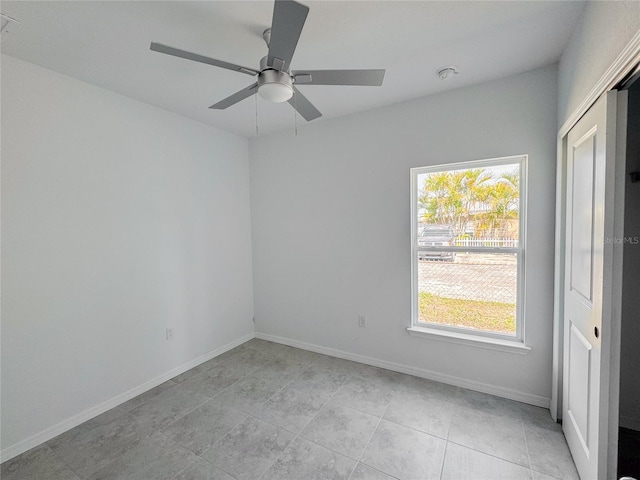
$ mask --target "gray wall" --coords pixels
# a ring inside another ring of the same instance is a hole
[[[248,141],[36,66],[3,55],[2,68],[2,449],[47,440],[40,435],[89,409],[148,382],[184,364],[253,333]],[[174,327],[175,337],[170,341],[165,340],[165,327]]]
[[[496,81],[433,96],[324,123],[306,125],[295,138],[291,132],[261,137],[250,141],[252,220],[256,332],[410,367],[444,381],[473,386],[526,401],[546,403],[550,395],[552,331],[556,128],[556,68],[552,66]],[[411,167],[515,155],[529,154],[529,182],[526,281],[526,342],[533,350],[525,356],[410,336],[405,329],[410,325],[410,254],[409,171]],[[367,314],[368,328],[358,328],[358,314]]]

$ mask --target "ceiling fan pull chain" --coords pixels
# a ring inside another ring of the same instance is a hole
[[[253,96],[255,97],[255,119],[256,133],[256,137],[259,136],[258,117],[258,98],[257,94]]]
[[[297,107],[296,103],[297,95],[295,91],[294,92],[293,96],[294,104],[294,136],[298,137],[297,136],[298,132],[297,127]]]

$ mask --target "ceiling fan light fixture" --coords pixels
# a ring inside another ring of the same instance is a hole
[[[258,92],[261,97],[270,102],[275,103],[279,103],[284,102],[290,99],[293,95],[293,89],[288,85],[280,83],[266,83],[258,87]]]
[[[288,73],[273,69],[268,69],[261,72],[258,78],[258,92],[261,97],[268,101],[275,103],[280,103],[289,100],[293,95],[293,86],[291,77]]]

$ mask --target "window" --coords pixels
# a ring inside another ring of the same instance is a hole
[[[519,156],[411,169],[412,304],[412,332],[436,334],[450,338],[461,338],[499,344],[500,340],[523,344],[523,309],[525,190],[526,156]]]

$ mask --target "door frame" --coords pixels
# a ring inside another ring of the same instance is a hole
[[[604,93],[613,89],[631,75],[640,63],[640,30],[623,50],[576,110],[559,129],[557,141],[556,188],[556,218],[555,241],[553,340],[552,386],[550,406],[551,416],[560,421],[562,414],[564,325],[562,321],[564,316],[565,244],[567,161],[567,149],[566,136],[578,121]],[[605,279],[603,305],[603,331],[609,331],[609,340],[603,348],[603,355],[608,353],[609,364],[600,373],[607,376],[608,392],[602,392],[609,413],[604,425],[608,425],[603,447],[606,452],[607,471],[602,478],[617,478],[617,436],[618,424],[621,316],[619,309],[622,285],[622,245],[614,242],[605,246]],[[614,163],[606,166],[611,175],[606,188],[606,203],[611,206],[611,214],[604,225],[608,236],[623,238],[623,229],[625,169],[626,153],[623,148],[616,151]],[[619,105],[616,120],[626,118],[626,106]],[[608,140],[614,144],[620,144],[622,132],[616,129],[618,138]]]

